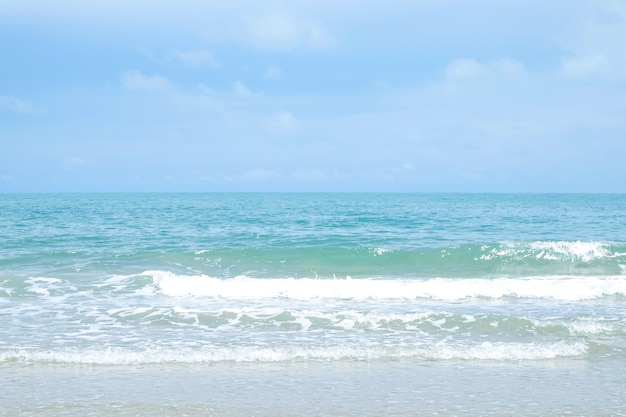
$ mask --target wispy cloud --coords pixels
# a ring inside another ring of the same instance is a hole
[[[42,111],[30,102],[15,97],[9,96],[0,96],[0,111],[6,111],[15,113],[23,115],[36,114]]]
[[[296,130],[297,126],[297,120],[295,116],[290,112],[281,110],[277,112],[270,118],[269,122],[269,126],[270,130],[277,131],[283,131],[283,132]]]
[[[324,50],[328,49],[334,45],[335,41],[331,35],[317,23],[311,20],[305,20],[283,13],[272,13],[248,19],[247,24],[247,28],[248,42],[252,43],[256,48],[277,52],[286,52],[293,51],[297,49],[320,50]]]
[[[598,53],[591,54],[580,56],[564,58],[562,61],[561,69],[566,76],[577,78],[598,75],[608,75],[610,68],[610,63],[608,59],[604,54]]]
[[[215,183],[248,183],[252,182],[253,183],[266,182],[280,177],[280,174],[275,171],[262,168],[250,170],[240,173],[228,174],[221,172],[210,174],[203,174],[199,172],[195,173],[196,178],[204,182]]]
[[[237,177],[237,180],[245,182],[263,182],[271,180],[280,177],[278,173],[272,170],[262,169],[257,169],[255,170],[248,171]]]
[[[626,3],[622,1],[607,1],[605,2],[589,2],[586,11],[586,19],[577,25],[573,25],[562,41],[562,45],[567,52],[561,59],[561,71],[563,75],[572,78],[588,78],[593,77],[611,79],[626,79],[626,50],[623,39],[626,39]]]
[[[484,77],[501,76],[511,76],[522,75],[526,73],[524,65],[517,61],[507,58],[484,62],[480,62],[473,59],[464,59],[456,59],[448,65],[445,70],[445,77],[449,80],[462,80],[475,79]]]
[[[345,179],[350,177],[350,175],[336,169],[305,168],[301,168],[294,171],[290,174],[291,179],[298,181],[315,182],[324,182],[322,181]]]
[[[260,97],[264,96],[262,92],[256,92],[250,89],[240,81],[238,80],[232,83],[232,89],[235,96],[239,98],[245,98]]]
[[[204,68],[219,68],[221,65],[220,61],[216,59],[214,55],[208,51],[201,49],[196,50],[188,51],[175,51],[174,56],[184,65],[189,68],[197,69]]]
[[[268,79],[279,79],[284,77],[284,73],[282,69],[278,67],[274,66],[267,67],[263,74],[263,78]]]
[[[124,73],[121,78],[121,82],[124,87],[130,90],[159,91],[167,90],[171,85],[170,81],[166,78],[156,74],[151,76],[145,75],[138,71],[133,69]]]

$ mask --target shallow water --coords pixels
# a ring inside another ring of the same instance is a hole
[[[624,415],[623,394],[626,378],[622,372],[614,372],[624,364],[614,359],[599,359],[592,362],[582,360],[506,363],[456,361],[448,362],[413,362],[399,361],[365,362],[328,362],[194,365],[86,366],[47,365],[2,367],[3,381],[2,391],[13,399],[3,401],[1,415],[31,415],[60,416],[71,415],[126,416],[141,415],[164,416],[198,416],[203,415],[226,416],[418,416],[425,415],[464,416],[488,415],[533,416],[557,415],[614,416]]]
[[[626,337],[626,195],[319,194],[25,194],[0,197],[0,415],[253,415],[257,416],[492,415],[624,415]]]

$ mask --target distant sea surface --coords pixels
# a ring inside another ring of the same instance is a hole
[[[551,415],[626,416],[626,366],[626,195],[579,194],[232,194],[0,194],[0,416],[472,416],[542,416]]]

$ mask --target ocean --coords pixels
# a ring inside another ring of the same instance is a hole
[[[183,194],[0,194],[0,416],[605,416],[626,416],[626,195],[594,194],[196,193]]]

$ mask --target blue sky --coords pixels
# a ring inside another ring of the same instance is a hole
[[[0,192],[97,191],[317,191],[626,192],[626,0],[496,0],[284,1],[118,0],[86,2],[19,0],[0,3]]]

